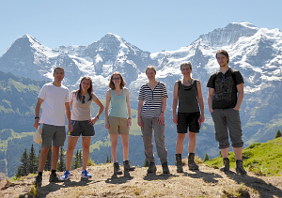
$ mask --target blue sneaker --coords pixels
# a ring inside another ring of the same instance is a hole
[[[66,170],[64,173],[64,174],[61,178],[62,180],[66,180],[70,179],[71,175],[69,171]]]
[[[81,178],[92,178],[92,175],[88,173],[88,171],[87,170],[83,170],[81,174]]]

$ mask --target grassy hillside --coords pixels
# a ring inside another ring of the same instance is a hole
[[[243,150],[244,167],[258,175],[274,176],[278,176],[282,175],[282,137],[271,140],[267,141],[269,142],[263,143],[253,143]],[[211,166],[215,166],[220,167],[222,166],[222,157],[217,157],[205,162],[207,164]],[[234,152],[229,152],[230,165],[234,169],[236,165],[236,161],[235,157]]]

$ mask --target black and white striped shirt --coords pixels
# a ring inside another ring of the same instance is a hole
[[[146,117],[159,117],[161,113],[163,101],[162,103],[163,98],[168,98],[167,92],[166,88],[164,84],[160,82],[158,82],[158,83],[154,89],[152,91],[148,84],[146,84],[142,85],[140,89],[139,94],[138,100],[144,101],[144,104],[142,108],[141,116]]]

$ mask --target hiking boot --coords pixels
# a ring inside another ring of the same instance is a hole
[[[227,158],[223,158],[223,165],[220,169],[220,171],[227,172],[229,171],[230,167],[229,163],[229,159]]]
[[[188,164],[189,170],[198,170],[198,166],[195,162],[194,160],[195,154],[196,153],[189,153],[188,160]]]
[[[170,173],[167,162],[163,162],[165,163],[162,163],[163,173],[164,174],[170,174]]]
[[[66,180],[70,179],[71,175],[69,171],[67,169],[64,173],[64,174],[61,178],[62,180]]]
[[[128,170],[129,171],[134,171],[135,170],[135,166],[132,166],[129,160],[125,160],[123,163],[124,167],[124,171]]]
[[[183,173],[182,162],[182,158],[181,154],[176,154],[176,159],[177,173]]]
[[[122,173],[121,169],[120,171],[119,163],[118,162],[114,162],[114,175],[121,175]]]
[[[156,173],[157,167],[156,169],[155,162],[150,162],[149,169],[148,167],[147,173]]]
[[[236,160],[236,170],[237,174],[244,175],[245,175],[248,173],[244,170],[243,165],[243,161],[241,160]]]
[[[81,178],[92,178],[92,175],[88,173],[88,171],[87,170],[83,170],[81,173]]]
[[[42,176],[41,175],[37,175],[34,182],[33,181],[33,186],[34,184],[37,188],[37,186],[41,186],[42,184]]]
[[[59,178],[56,173],[52,174],[51,173],[49,180],[49,182],[55,182],[53,183],[62,182],[64,181],[60,179]]]

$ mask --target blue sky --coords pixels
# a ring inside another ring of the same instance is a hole
[[[108,33],[113,33],[122,37],[127,41],[143,50],[151,52],[158,52],[164,50],[172,51],[188,45],[199,37],[199,35],[208,33],[217,28],[225,27],[228,23],[233,22],[247,21],[260,28],[265,27],[270,29],[277,28],[282,31],[282,0],[235,0],[223,1],[201,0],[197,1],[181,0],[112,0],[103,0],[99,1],[93,0],[50,0],[46,1],[40,0],[0,0],[0,57],[4,53],[17,38],[25,34],[29,34],[36,38],[43,44],[53,49],[62,45],[88,45],[98,40]]]

